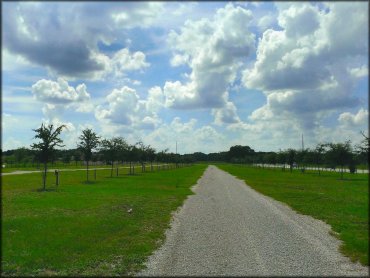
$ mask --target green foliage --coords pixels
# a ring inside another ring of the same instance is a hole
[[[308,171],[303,175],[297,171],[289,173],[274,170],[225,164],[218,167],[246,181],[247,184],[256,190],[279,201],[286,203],[295,210],[305,215],[310,215],[317,219],[323,220],[331,226],[334,232],[338,233],[340,239],[344,242],[340,249],[344,254],[348,256],[354,261],[359,261],[365,265],[369,265],[369,224],[369,190],[368,175],[364,174],[350,175],[351,178],[339,180],[334,173],[326,172],[319,175],[312,171]]]
[[[84,156],[85,161],[87,161],[91,160],[92,156],[92,151],[98,147],[99,145],[99,139],[100,137],[94,132],[90,129],[86,129],[82,131],[82,133],[79,138],[80,140],[78,143],[78,148],[80,149]]]
[[[111,178],[113,175],[113,170],[114,162],[125,156],[125,152],[129,151],[129,147],[124,138],[120,137],[114,137],[110,139],[103,139],[100,144],[100,150],[107,161],[110,161],[112,166],[111,171]]]
[[[230,148],[227,155],[229,161],[236,160],[246,159],[247,157],[253,155],[255,151],[248,146],[235,145],[237,146],[235,146],[230,147]]]
[[[65,125],[61,125],[54,130],[53,124],[48,125],[47,127],[42,124],[40,128],[33,130],[36,132],[35,139],[40,139],[41,141],[31,144],[31,148],[36,151],[37,159],[44,164],[43,185],[43,190],[47,189],[46,188],[47,167],[47,163],[52,159],[55,153],[55,147],[63,147],[63,141],[59,137],[62,129],[66,127]]]
[[[326,153],[326,157],[328,162],[332,165],[339,165],[341,168],[341,178],[343,178],[343,169],[345,165],[348,165],[353,164],[353,158],[352,149],[350,143],[350,141],[346,141],[345,143],[329,143],[328,145],[329,149]]]
[[[95,132],[94,132],[90,129],[86,129],[82,131],[82,135],[79,137],[80,141],[78,144],[78,147],[84,155],[84,158],[86,162],[87,177],[87,181],[89,180],[89,176],[88,172],[89,162],[91,160],[92,156],[92,151],[98,147],[100,142],[98,137]]]

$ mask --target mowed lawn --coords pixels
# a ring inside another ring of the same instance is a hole
[[[279,169],[266,169],[249,167],[238,165],[223,164],[216,166],[245,181],[250,186],[263,194],[285,203],[300,213],[313,216],[314,218],[322,220],[329,224],[338,237],[343,241],[340,251],[345,255],[350,257],[352,261],[359,261],[364,265],[369,265],[369,216],[368,212],[369,206],[369,182],[367,174],[344,174],[344,179],[340,181],[340,173],[322,172],[320,177],[316,172],[308,172],[303,174],[298,171],[291,173],[289,171],[283,172]]]
[[[190,188],[204,172],[206,165],[195,165],[190,167],[152,172],[140,173],[134,176],[122,175],[110,178],[110,170],[97,170],[97,180],[85,184],[86,171],[61,172],[60,185],[56,191],[54,173],[48,173],[48,192],[38,192],[41,185],[41,173],[2,176],[2,275],[127,275],[141,268],[144,261],[163,241],[165,229],[169,226],[172,212],[182,204],[187,195],[192,194]]]

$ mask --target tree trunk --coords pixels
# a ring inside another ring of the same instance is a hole
[[[46,181],[47,167],[47,163],[44,163],[44,167],[43,180],[43,189],[45,192],[46,188]]]
[[[86,161],[87,165],[87,183],[89,180],[89,161]]]
[[[112,161],[111,173],[111,177],[113,177],[113,172],[114,162]]]

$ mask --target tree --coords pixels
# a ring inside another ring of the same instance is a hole
[[[283,165],[282,170],[285,171],[287,158],[287,155],[285,151],[279,150],[278,154],[277,152],[277,158],[276,156],[277,163],[281,164]]]
[[[319,143],[316,147],[313,152],[313,157],[315,162],[317,166],[319,175],[321,175],[320,168],[321,163],[322,165],[324,153],[326,152],[326,150],[327,144]]]
[[[239,161],[242,159],[246,159],[247,156],[250,156],[254,154],[254,150],[247,146],[236,145],[231,147],[230,148],[228,152],[228,157],[229,161]]]
[[[156,156],[156,152],[154,148],[152,148],[149,144],[146,148],[146,155],[151,165],[151,171],[153,171],[153,162]]]
[[[31,144],[31,148],[36,151],[37,157],[40,162],[44,164],[43,181],[43,190],[47,189],[46,188],[47,168],[47,162],[52,158],[55,151],[55,147],[61,147],[65,146],[61,144],[64,142],[59,138],[62,129],[66,127],[65,125],[61,125],[54,130],[54,126],[55,125],[51,124],[46,127],[43,123],[40,128],[32,130],[36,132],[35,139],[41,139],[41,142]]]
[[[327,156],[328,161],[333,165],[339,165],[341,168],[341,179],[343,179],[343,170],[345,165],[351,166],[349,165],[354,162],[353,161],[353,157],[352,150],[349,140],[344,143],[329,143],[328,145],[329,149],[326,154]]]
[[[141,164],[142,170],[143,173],[145,170],[145,162],[147,157],[146,148],[146,147],[141,140],[134,145],[136,146],[137,158],[138,159],[140,164]]]
[[[296,151],[295,159],[301,169],[302,174],[303,173],[305,168],[304,165],[307,159],[308,149],[301,149]]]
[[[356,146],[356,151],[358,154],[361,161],[367,165],[368,163],[369,158],[370,142],[369,136],[366,136],[364,132],[362,130],[361,132],[362,136],[364,137],[360,144]]]
[[[119,157],[122,152],[122,150],[126,149],[128,146],[125,140],[121,137],[114,137],[110,139],[103,139],[100,144],[100,149],[102,152],[106,160],[111,162],[111,177],[113,177],[113,173],[114,161],[116,161]]]
[[[293,149],[288,149],[286,152],[286,158],[288,163],[290,167],[290,172],[292,172],[294,163],[296,158],[296,151]]]
[[[86,129],[82,131],[82,135],[79,137],[80,141],[77,146],[80,149],[84,156],[84,160],[86,161],[87,179],[87,183],[89,180],[89,173],[88,175],[89,167],[89,161],[91,160],[92,156],[92,150],[96,149],[99,145],[99,139],[100,137],[94,132],[90,129]]]

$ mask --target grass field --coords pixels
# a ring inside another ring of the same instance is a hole
[[[38,192],[41,185],[41,173],[18,175],[2,176],[2,275],[126,275],[138,270],[148,255],[159,246],[164,237],[164,232],[168,225],[173,211],[182,204],[187,195],[191,194],[190,186],[194,185],[205,169],[207,165],[196,165],[191,167],[138,174],[134,176],[121,175],[110,179],[110,170],[100,170],[96,181],[87,184],[85,180],[86,172],[82,171],[61,173],[60,186],[56,189],[54,185],[55,180],[52,173],[48,175],[48,192]]]
[[[17,171],[34,171],[38,170],[43,169],[43,165],[41,163],[38,168],[35,163],[33,167],[31,164],[16,164],[18,165],[14,165],[11,167],[9,166],[1,169],[1,172],[5,173],[9,173]],[[86,166],[81,163],[76,164],[74,163],[68,163],[70,164],[57,162],[57,163],[52,164],[48,162],[48,169],[86,169]],[[89,165],[90,170],[91,169],[97,168],[109,168],[112,166],[110,165]],[[124,165],[115,163],[114,168],[118,166],[119,167],[129,167],[129,163],[125,163]],[[136,167],[140,167],[142,166],[138,163],[131,163]],[[146,167],[150,167],[150,163],[146,163]],[[157,164],[155,163],[152,165],[154,166]],[[160,163],[158,164],[162,164],[164,163]]]
[[[239,165],[221,164],[217,164],[218,167],[245,181],[250,186],[263,194],[285,203],[300,213],[322,220],[331,225],[332,229],[343,242],[341,249],[342,253],[350,257],[352,261],[359,261],[364,265],[369,265],[369,217],[368,213],[369,205],[369,182],[367,174],[344,174],[344,180],[340,180],[338,173],[323,172],[320,176],[314,172],[308,172],[303,174],[298,171],[291,173],[289,171],[283,172],[279,169],[265,169],[249,167]]]

